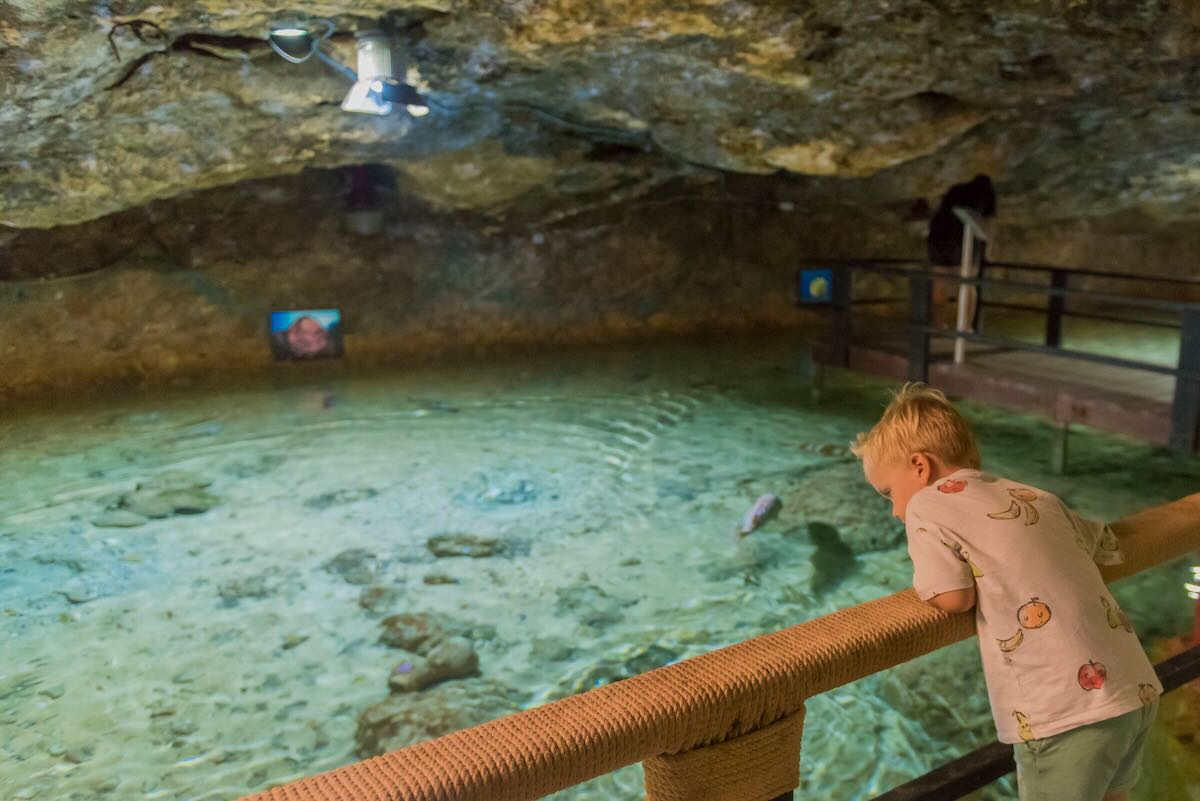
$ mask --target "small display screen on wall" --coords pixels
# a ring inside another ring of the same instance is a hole
[[[343,356],[342,323],[340,310],[334,309],[272,311],[270,317],[270,341],[273,356],[279,360],[291,360],[339,357]]]

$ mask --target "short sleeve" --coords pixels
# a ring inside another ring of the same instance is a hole
[[[1061,507],[1071,525],[1076,537],[1077,544],[1090,555],[1094,562],[1100,565],[1118,565],[1125,561],[1116,536],[1110,526],[1102,522],[1087,519],[1078,515],[1060,500]]]
[[[974,587],[974,577],[967,558],[963,555],[961,538],[951,530],[912,510],[911,505],[905,516],[908,551],[914,566],[913,586],[919,598],[926,601],[939,594]]]

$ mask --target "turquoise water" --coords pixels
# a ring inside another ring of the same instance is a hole
[[[387,698],[392,670],[419,655],[378,642],[385,616],[428,614],[427,624],[475,654],[479,675],[392,697],[399,740],[534,705],[902,589],[910,578],[900,529],[842,446],[874,421],[887,397],[884,384],[845,374],[833,377],[823,404],[814,405],[799,367],[803,347],[792,337],[529,354],[371,375],[300,365],[254,385],[105,398],[48,410],[9,409],[0,425],[0,468],[8,479],[0,504],[0,799],[228,799],[353,761],[360,714]],[[803,799],[865,799],[994,737],[972,641],[810,700],[802,759]],[[1069,476],[1049,474],[1051,427],[1037,419],[965,403],[989,468],[1057,492],[1086,514],[1110,519],[1196,491],[1200,464],[1123,439],[1083,431],[1073,436]],[[1192,611],[1183,589],[1189,566],[1181,562],[1124,582],[1117,594],[1147,642],[1189,630]],[[564,799],[639,799],[641,769],[635,766],[561,794]],[[732,529],[764,491],[784,499],[779,518],[740,542]],[[813,536],[832,527],[844,548]]]

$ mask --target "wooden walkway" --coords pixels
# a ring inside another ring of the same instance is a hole
[[[981,289],[980,307],[1000,313],[1035,313],[1044,319],[1039,342],[990,333],[986,314],[980,318],[981,334],[969,333],[956,340],[967,345],[961,364],[954,364],[954,332],[932,322],[946,315],[933,313],[932,274],[927,266],[899,260],[855,260],[817,271],[798,271],[798,301],[815,296],[806,282],[820,278],[821,300],[830,306],[828,339],[814,347],[814,363],[846,368],[896,381],[923,380],[951,395],[1047,416],[1060,426],[1053,456],[1055,470],[1065,470],[1068,427],[1078,424],[1133,437],[1180,452],[1195,453],[1200,447],[1200,302],[1177,299],[1200,291],[1200,280],[1012,264],[992,266],[1044,275],[1044,283],[970,277],[967,270],[952,281]],[[1132,356],[1130,326],[1166,332],[1176,364],[1171,366]],[[852,275],[864,273],[907,284],[907,296],[891,294],[854,299]],[[1068,316],[1104,326],[1099,342],[1092,338],[1086,351],[1063,347],[1063,322]],[[1045,295],[1043,307],[995,301],[1006,294]],[[1087,280],[1117,281],[1132,285],[1117,293],[1078,285]],[[1147,285],[1154,285],[1164,297],[1141,297]],[[891,315],[870,309],[881,302]]]
[[[1174,377],[1132,369],[1075,360],[1047,354],[1012,351],[969,344],[965,364],[952,364],[953,340],[940,338],[931,341],[931,358],[928,368],[928,383],[952,395],[1046,416],[1060,425],[1084,424],[1104,431],[1132,436],[1165,447],[1170,443]],[[850,349],[849,369],[881,377],[900,383],[909,378],[909,355],[906,348],[907,330],[899,329],[882,338],[877,330],[871,339],[856,338]],[[830,365],[828,343],[821,342],[814,350],[815,361]]]

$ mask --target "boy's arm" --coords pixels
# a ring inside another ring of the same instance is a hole
[[[955,590],[938,594],[927,600],[929,604],[943,611],[950,613],[961,613],[969,611],[976,605],[976,592],[974,586],[965,589]]]
[[[971,607],[975,600],[975,582],[968,558],[964,553],[961,538],[956,532],[935,522],[936,504],[928,504],[915,499],[909,503],[905,516],[908,551],[913,564],[913,586],[919,598],[941,608],[941,603],[963,605],[963,611]]]

